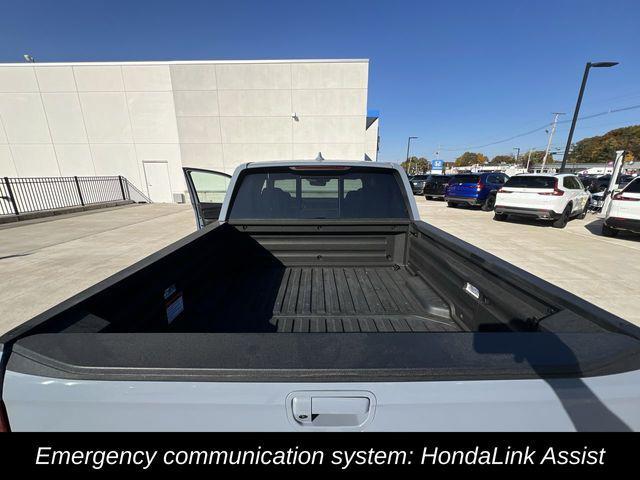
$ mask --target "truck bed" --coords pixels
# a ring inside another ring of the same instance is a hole
[[[462,330],[451,319],[447,305],[419,277],[411,275],[404,267],[273,267],[242,271],[204,288],[192,302],[187,299],[187,304],[195,305],[172,329],[183,331],[236,332],[240,331],[291,332],[442,332]]]

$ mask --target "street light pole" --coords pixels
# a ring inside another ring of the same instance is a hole
[[[410,136],[408,137],[407,148],[406,159],[408,172],[406,173],[410,173],[411,169],[411,165],[409,161],[409,154],[411,141],[412,139],[416,139],[419,137],[415,136]]]
[[[585,68],[581,85],[572,121],[560,169],[560,173],[564,172],[576,124],[582,100],[590,69],[591,68],[605,68],[612,67],[618,64],[618,62],[595,62],[597,63],[587,62]]]

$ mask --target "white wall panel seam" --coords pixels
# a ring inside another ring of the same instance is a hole
[[[222,164],[222,171],[226,173],[226,162],[222,132],[222,122],[218,121],[220,139]],[[219,88],[217,70],[217,65],[214,65],[213,70],[215,86],[216,86],[215,92],[216,96],[216,101],[218,116],[220,119],[220,104],[218,92]],[[208,91],[213,91],[212,89]]]
[[[123,90],[129,123],[133,145],[139,179],[139,187],[147,191],[147,196],[149,196],[148,186],[145,180],[143,183],[143,181],[146,177],[142,163],[138,155],[135,136],[135,133],[131,116],[127,93],[124,82],[124,76],[122,66],[121,64],[119,68],[123,86]]]
[[[35,68],[31,67],[33,73],[37,88],[40,101],[40,105],[42,109],[45,119],[45,123],[46,123],[50,141],[59,175],[62,176],[62,172],[58,158],[58,154],[55,148],[50,126],[49,121],[48,115],[45,107],[39,82],[37,75],[35,71]]]
[[[263,141],[253,142],[247,142],[243,141],[237,142],[217,142],[203,141],[201,142],[185,141],[180,144],[195,145],[218,145],[222,143],[232,144],[261,145],[271,145],[278,144],[283,145],[289,142],[267,142]],[[292,143],[299,144],[315,144],[320,143],[334,145],[342,145],[346,144],[355,145],[361,145],[360,141],[352,142],[324,141],[300,141]],[[166,145],[168,144],[163,144],[157,143],[160,145]],[[148,143],[152,145],[156,143]],[[139,144],[144,145],[143,142]]]
[[[291,119],[291,152],[290,159],[293,160],[295,152],[294,151],[295,125],[299,120],[297,114],[294,110],[293,87],[293,69],[290,63],[289,65],[290,75],[290,104],[292,112],[290,113]]]
[[[250,114],[245,115],[180,115],[180,117],[210,117],[233,118],[291,118],[291,114],[287,115],[272,115]],[[342,118],[366,118],[366,116],[360,115],[327,114],[306,114],[302,115],[297,115],[306,118],[323,118],[327,117]]]
[[[13,165],[16,175],[20,176],[19,175],[16,162],[11,147],[11,143],[6,129],[4,125],[4,121],[1,114],[0,115],[0,127],[3,131],[6,139],[7,139],[7,148],[9,152],[9,156]]]
[[[88,131],[85,119],[85,114],[81,99],[79,94],[75,72],[75,68],[71,68],[75,89],[75,93],[80,109],[83,126],[84,131],[87,142],[91,161],[94,172],[94,175],[97,175],[97,170],[95,162],[94,155],[90,140],[89,141]]]
[[[180,132],[178,128],[177,117],[178,119],[177,111],[175,95],[175,91],[173,87],[173,77],[172,70],[170,65],[168,65],[169,85],[172,100],[173,104],[174,118],[175,122],[177,145],[178,163],[180,167],[184,167],[182,156],[182,150],[180,147],[181,141],[180,136]],[[171,171],[168,171],[170,187],[171,185]],[[169,163],[167,161],[167,168],[170,169]],[[183,193],[187,193],[186,191]],[[173,188],[172,193],[173,195]],[[182,174],[182,172],[179,173]]]

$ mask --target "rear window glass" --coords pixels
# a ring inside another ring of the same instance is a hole
[[[409,218],[408,212],[399,179],[393,170],[374,171],[354,168],[342,171],[293,171],[289,169],[262,171],[257,169],[247,173],[242,177],[233,199],[229,216],[230,220],[245,219],[340,219]]]
[[[447,183],[452,178],[449,176],[431,176],[430,179],[431,182],[438,184]]]
[[[521,188],[530,188],[551,189],[555,188],[556,182],[556,177],[538,176],[515,176],[509,178],[505,184],[504,187]]]
[[[624,191],[628,193],[640,193],[640,178],[638,178],[630,183],[625,189]]]
[[[628,183],[634,180],[634,177],[633,177],[629,175],[622,175],[618,177],[618,183]]]
[[[479,176],[477,175],[455,175],[452,181],[455,183],[478,183],[479,181]]]

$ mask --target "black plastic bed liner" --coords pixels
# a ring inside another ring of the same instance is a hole
[[[462,330],[451,320],[448,307],[425,282],[402,267],[272,267],[240,271],[220,284],[220,288],[201,294],[197,310],[189,313],[191,327],[202,330],[221,332],[251,331],[274,332],[444,332]]]

